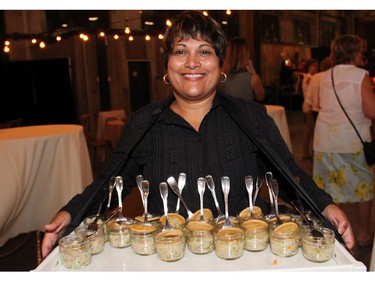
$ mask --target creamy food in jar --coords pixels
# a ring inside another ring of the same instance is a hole
[[[160,232],[155,236],[155,240],[156,252],[159,259],[165,261],[175,261],[180,259],[185,255],[186,241],[185,236],[182,230],[178,229],[174,229],[172,230],[165,230]]]
[[[150,255],[156,252],[155,242],[154,239],[157,228],[155,225],[149,224],[150,225],[142,224],[138,224],[140,223],[130,226],[130,230],[131,246],[134,252],[135,253],[141,255]]]
[[[180,214],[174,213],[168,213],[168,222],[170,226],[176,229],[182,229],[185,227],[186,223],[186,219],[182,216]],[[164,214],[162,217],[161,215],[160,221],[161,225],[165,226],[165,223],[166,219]]]
[[[335,240],[335,233],[330,229],[321,227],[317,229],[323,234],[323,237],[317,237],[312,234],[312,228],[305,227],[302,234],[302,246],[303,256],[307,259],[314,262],[324,262],[329,260],[333,257]]]
[[[111,220],[107,223],[109,240],[110,245],[115,248],[122,248],[127,247],[131,245],[130,231],[129,229],[131,225],[132,225],[134,221],[133,220],[129,218],[125,218],[124,220],[114,219]]]
[[[233,227],[229,228],[224,228],[226,229],[221,228],[217,229],[214,234],[214,239],[215,251],[217,256],[223,259],[236,259],[242,256],[244,251],[244,234],[243,230],[237,227]]]
[[[198,254],[204,254],[212,252],[214,249],[214,240],[213,231],[214,227],[211,223],[207,222],[195,221],[190,221],[186,227],[186,233],[188,249],[193,253]]]
[[[276,255],[282,257],[286,257],[295,255],[298,251],[300,240],[300,233],[298,224],[294,222],[286,222],[278,226],[276,223],[270,224],[270,244],[271,252]]]
[[[238,214],[238,216],[241,221],[245,221],[250,219],[250,207],[247,207]],[[253,206],[254,216],[257,220],[258,219],[262,217],[263,217],[262,209],[261,208],[257,206]]]
[[[90,224],[96,219],[96,215],[91,215],[93,216],[86,217],[84,220],[84,225],[88,226]],[[105,218],[103,216],[99,216],[97,221],[96,222],[99,228],[105,221]],[[108,235],[107,228],[106,224],[101,228],[103,228],[104,234],[105,242],[108,241]]]
[[[267,247],[269,243],[269,235],[268,231],[269,231],[268,223],[263,220],[255,219],[251,219],[253,220],[249,220],[242,222],[241,226],[244,232],[245,238],[245,249],[251,251],[261,251],[267,248]]]
[[[83,225],[76,228],[74,231],[78,239],[82,241],[86,239],[90,240],[91,242],[91,251],[92,255],[98,254],[104,250],[105,239],[104,232],[103,228],[97,229],[96,233],[92,233],[88,231],[87,226]]]
[[[70,269],[79,269],[84,267],[90,264],[92,256],[91,251],[91,244],[90,240],[85,240],[83,241],[79,238],[74,235],[63,237],[59,240],[59,252],[64,266]]]

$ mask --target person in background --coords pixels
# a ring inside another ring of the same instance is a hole
[[[238,212],[249,206],[248,195],[244,180],[245,176],[250,175],[254,178],[269,171],[274,172],[274,178],[280,181],[280,199],[295,198],[295,189],[289,186],[285,177],[272,163],[271,157],[260,151],[259,146],[266,147],[282,162],[283,167],[289,171],[290,175],[300,178],[300,183],[304,190],[315,203],[319,212],[325,216],[340,233],[347,248],[351,250],[354,246],[354,238],[351,225],[343,211],[334,204],[330,195],[317,187],[311,177],[298,166],[289,150],[272,118],[268,116],[264,105],[251,101],[246,101],[217,91],[218,84],[225,80],[222,70],[226,47],[226,36],[218,23],[212,18],[197,11],[182,12],[166,31],[164,38],[164,61],[167,72],[163,80],[170,88],[172,93],[162,101],[153,102],[137,112],[129,118],[121,138],[106,168],[82,193],[75,196],[64,206],[57,213],[45,227],[45,232],[42,244],[42,256],[48,255],[55,244],[61,231],[68,233],[80,224],[85,217],[96,213],[101,203],[105,201],[108,194],[108,181],[113,176],[123,176],[123,196],[127,196],[136,185],[136,176],[140,174],[150,183],[148,201],[148,211],[153,214],[163,214],[163,206],[158,185],[173,175],[176,179],[181,172],[186,173],[186,184],[182,194],[190,210],[194,212],[200,209],[200,198],[197,186],[197,179],[211,174],[217,186],[216,191],[218,200],[222,210],[224,205],[224,196],[219,184],[223,176],[230,177],[229,215],[236,216]],[[216,217],[218,213],[211,193],[205,192],[203,203]],[[178,197],[173,192],[168,193],[168,211],[174,212]],[[241,128],[232,114],[232,110],[252,124],[246,129]],[[260,196],[256,202],[266,214],[267,207]],[[183,207],[179,213],[187,219],[187,211]],[[112,206],[117,206],[116,192],[114,193]],[[259,143],[253,141],[256,137]]]
[[[265,98],[265,91],[261,79],[255,71],[252,63],[249,57],[249,47],[247,41],[241,37],[233,37],[228,43],[226,58],[225,58],[223,66],[223,71],[227,76],[226,81],[218,86],[219,90],[227,94],[247,100],[252,101],[254,100],[261,101]]]
[[[360,226],[356,234],[356,241],[358,246],[367,246],[373,244],[373,232],[370,221],[373,196],[374,180],[373,170],[365,161],[362,144],[339,104],[334,91],[331,75],[333,76],[335,88],[339,99],[364,141],[370,141],[370,131],[371,119],[375,119],[375,95],[372,89],[368,72],[357,65],[362,64],[363,40],[355,35],[343,35],[334,39],[331,44],[331,57],[335,66],[321,75],[319,101],[320,109],[315,127],[313,149],[314,147],[313,177],[318,186],[330,193],[336,204],[350,203],[354,204],[356,213],[354,216]]]
[[[329,55],[320,62],[319,69],[321,71],[317,73],[311,77],[309,85],[307,88],[307,92],[306,96],[304,100],[308,105],[311,108],[313,117],[315,123],[318,115],[319,109],[319,100],[320,80],[321,78],[324,74],[324,72],[334,66],[332,60]]]
[[[304,65],[304,69],[302,83],[302,91],[304,99],[302,106],[302,110],[304,114],[305,126],[305,132],[303,144],[303,154],[302,159],[312,159],[312,146],[314,126],[314,120],[313,116],[312,109],[307,101],[307,90],[309,86],[311,79],[318,71],[318,66],[319,64],[317,59],[312,58],[308,59]]]

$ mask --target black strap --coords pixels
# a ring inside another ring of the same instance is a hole
[[[362,144],[364,144],[364,143],[359,133],[354,124],[345,110],[337,94],[335,87],[333,75],[333,69],[335,68],[332,68],[331,73],[331,78],[333,89],[339,104],[347,118],[351,124],[359,138]]]
[[[324,216],[319,210],[317,206],[308,193],[301,187],[284,162],[279,156],[278,154],[269,143],[268,141],[264,139],[260,136],[254,133],[251,123],[244,119],[245,114],[240,114],[239,109],[231,100],[222,95],[217,96],[222,99],[222,104],[225,109],[229,115],[237,124],[242,130],[245,134],[257,147],[264,155],[274,166],[278,171],[293,188],[298,191],[301,196],[305,201],[309,207],[314,213],[326,226],[334,231],[336,235],[337,240],[341,243],[343,243],[341,236],[338,232],[336,227],[333,226]]]
[[[101,182],[97,188],[91,193],[80,210],[74,218],[70,224],[65,230],[63,236],[67,235],[73,230],[76,225],[80,224],[90,206],[95,199],[99,192],[99,191],[108,187],[108,182],[111,177],[117,175],[125,166],[129,160],[131,155],[138,146],[141,141],[158,119],[162,112],[169,106],[173,99],[170,96],[165,103],[157,109],[153,111],[152,115],[151,120],[147,126],[140,134],[133,143],[127,151],[128,152],[123,152],[111,170],[107,173],[105,178]]]

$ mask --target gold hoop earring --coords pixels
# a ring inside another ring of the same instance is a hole
[[[224,77],[224,79],[220,80],[220,83],[224,83],[227,79],[227,75],[223,72],[221,72],[221,75],[225,76]]]
[[[165,74],[163,77],[163,82],[168,85],[170,85],[170,82],[167,80],[168,74]]]

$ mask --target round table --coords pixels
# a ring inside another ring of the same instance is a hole
[[[7,240],[20,234],[38,230],[43,231],[43,226],[48,223],[60,208],[64,205],[75,195],[83,190],[93,179],[89,155],[82,125],[42,125],[36,126],[20,127],[0,130],[0,176],[1,180],[0,213],[0,246],[4,245]]]
[[[268,115],[273,119],[289,149],[291,153],[292,151],[292,147],[289,130],[286,114],[285,109],[283,106],[273,105],[265,105],[267,112]]]

